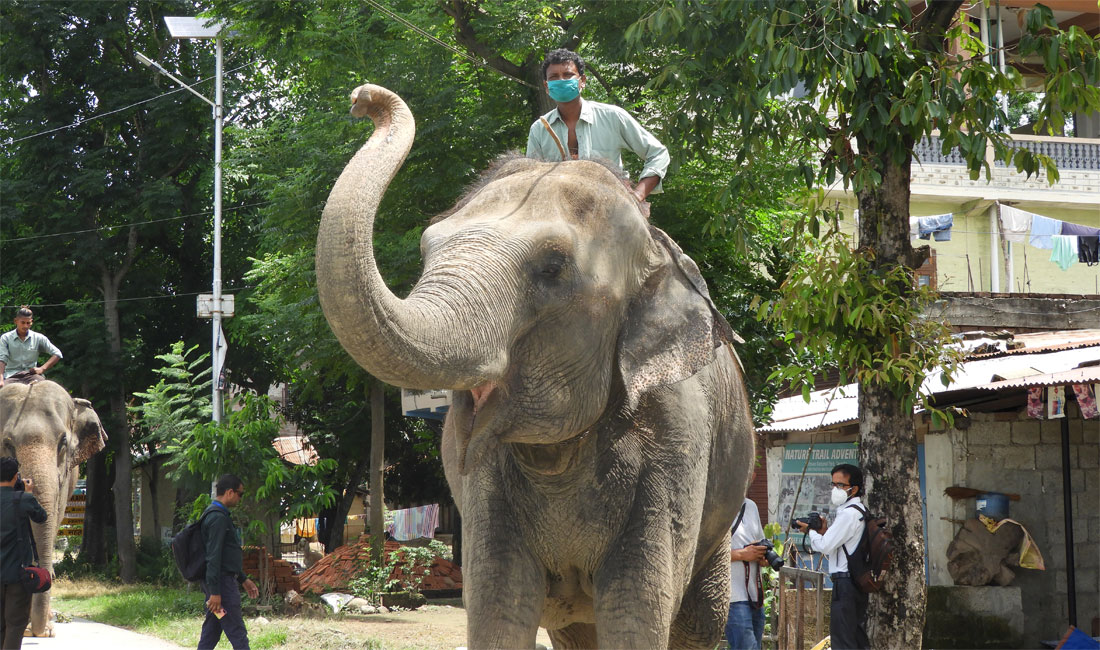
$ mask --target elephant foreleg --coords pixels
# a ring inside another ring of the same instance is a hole
[[[608,555],[594,577],[595,596],[594,600],[596,624],[600,648],[658,649],[668,647],[670,627],[679,604],[679,594],[681,587],[677,582],[677,572],[671,549],[671,540],[667,521],[659,522],[662,516],[654,514],[637,529],[645,534],[624,534],[621,542]]]
[[[677,648],[696,648],[702,650],[714,648],[721,638],[728,614],[729,592],[729,567],[728,540],[707,559],[704,567],[696,574],[682,600],[678,614],[673,623],[668,647]]]
[[[545,569],[536,561],[510,517],[502,511],[493,511],[492,504],[500,505],[499,499],[489,498],[468,501],[463,512],[463,591],[468,624],[467,635],[468,647],[472,650],[503,648],[512,649],[534,649],[546,591]]]

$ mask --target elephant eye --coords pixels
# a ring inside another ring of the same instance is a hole
[[[557,262],[549,262],[543,266],[539,273],[545,278],[550,279],[558,277],[561,273],[562,269],[562,265]]]

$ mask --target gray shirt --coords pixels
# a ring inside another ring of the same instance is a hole
[[[49,341],[47,337],[32,330],[27,331],[26,340],[21,340],[14,329],[0,336],[0,361],[6,364],[4,370],[4,379],[15,373],[37,367],[40,353],[44,353],[50,356],[63,357],[61,351]]]

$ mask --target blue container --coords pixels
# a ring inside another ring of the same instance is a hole
[[[980,494],[976,499],[977,515],[984,515],[996,521],[1009,517],[1009,500],[1006,494],[993,492]]]

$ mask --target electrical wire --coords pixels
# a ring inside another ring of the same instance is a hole
[[[84,124],[113,114],[187,90],[187,88],[178,88],[147,99],[142,100],[121,108],[97,114],[85,119],[66,125],[8,141],[9,145],[79,126]],[[247,67],[255,66],[255,62],[250,62],[230,70],[223,74],[235,72]],[[206,79],[201,79],[191,84],[192,88],[200,84],[212,81],[215,77],[210,77]]]
[[[491,66],[486,60],[476,57],[449,44],[432,35],[386,7],[373,0],[364,0],[370,5],[408,28],[433,42],[481,67],[511,79],[521,84],[536,90],[541,90],[534,85]]]
[[[188,219],[195,217],[213,215],[213,210],[192,214],[118,225],[111,225],[81,230],[37,235],[7,239],[0,239],[0,246],[8,243],[79,234],[108,230],[126,228],[134,226],[165,222],[170,221]],[[270,200],[224,208],[222,212],[230,212],[246,208],[271,204],[275,201]]]
[[[155,295],[129,298],[118,298],[115,302],[130,302],[152,300],[158,300],[202,295],[205,291]],[[27,305],[35,309],[47,307],[79,307],[104,304],[106,300],[88,300],[86,301],[73,301],[61,303],[39,304]],[[244,286],[242,287],[232,287],[223,289],[223,293],[231,293],[256,288],[252,286]],[[13,309],[23,305],[0,305],[0,310]]]

